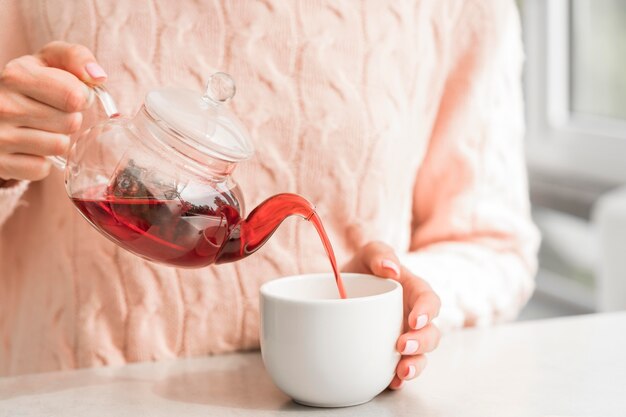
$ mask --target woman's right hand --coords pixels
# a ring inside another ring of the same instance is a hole
[[[48,44],[36,54],[23,56],[7,63],[0,73],[0,183],[9,180],[41,180],[49,174],[50,162],[45,156],[63,155],[67,152],[70,140],[69,135],[78,131],[82,123],[82,111],[89,107],[93,101],[94,94],[86,84],[95,85],[102,83],[106,78],[106,73],[97,63],[92,53],[85,46],[56,41]]]

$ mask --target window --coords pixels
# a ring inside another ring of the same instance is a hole
[[[626,183],[626,0],[526,0],[521,3],[527,59],[525,77],[528,146],[528,160],[531,171],[536,170],[610,183]]]
[[[570,38],[571,42],[570,73],[570,108],[573,113],[626,120],[626,0],[573,0],[570,7]]]
[[[524,76],[527,124],[527,149],[534,217],[544,236],[539,258],[540,270],[537,279],[537,291],[579,307],[581,312],[604,307],[598,301],[602,286],[609,288],[607,278],[598,273],[603,249],[596,227],[590,220],[590,213],[599,197],[616,185],[626,184],[626,0],[519,0],[518,4],[522,15],[526,61]]]

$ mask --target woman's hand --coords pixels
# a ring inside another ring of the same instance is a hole
[[[95,84],[102,83],[106,78],[105,72],[97,63],[92,53],[84,46],[59,42],[51,42],[35,55],[26,55],[11,61],[0,71],[0,179],[9,180],[15,179],[40,180],[49,174],[50,164],[45,156],[66,154],[69,144],[69,135],[79,130],[82,123],[82,112],[93,102],[93,93],[84,83]]]
[[[430,322],[439,314],[440,300],[427,283],[401,266],[393,250],[385,244],[378,242],[373,242],[364,246],[343,269],[350,272],[370,273],[381,277],[394,279],[402,285],[404,297],[404,332],[398,339],[396,348],[402,355],[396,369],[396,374],[389,387],[393,389],[400,389],[405,381],[412,379],[419,375],[426,365],[426,358],[424,354],[433,350],[437,347],[440,339],[440,333],[437,327]]]

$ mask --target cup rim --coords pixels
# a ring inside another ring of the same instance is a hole
[[[391,283],[394,287],[389,290],[375,295],[342,299],[296,299],[275,294],[269,292],[269,288],[280,283],[284,283],[288,281],[293,281],[305,278],[312,278],[325,277],[334,278],[331,273],[311,273],[309,274],[300,274],[277,278],[263,284],[260,288],[259,292],[263,298],[275,300],[288,303],[313,305],[320,304],[345,305],[366,302],[371,302],[377,299],[388,297],[395,292],[402,291],[402,287],[399,282],[388,278],[379,277],[372,274],[354,273],[342,273],[342,278],[348,277],[352,279],[357,277],[380,280],[384,280]]]

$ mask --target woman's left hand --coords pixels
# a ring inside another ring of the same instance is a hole
[[[380,277],[394,279],[402,285],[404,297],[404,332],[398,339],[396,348],[402,356],[396,368],[396,374],[389,386],[390,389],[400,389],[405,381],[411,380],[420,374],[426,365],[426,358],[424,354],[433,350],[437,347],[440,339],[440,333],[438,329],[431,321],[438,315],[440,307],[440,301],[427,282],[416,276],[400,265],[397,257],[391,247],[379,242],[372,242],[362,247],[353,258],[342,270],[349,272],[369,273]]]

